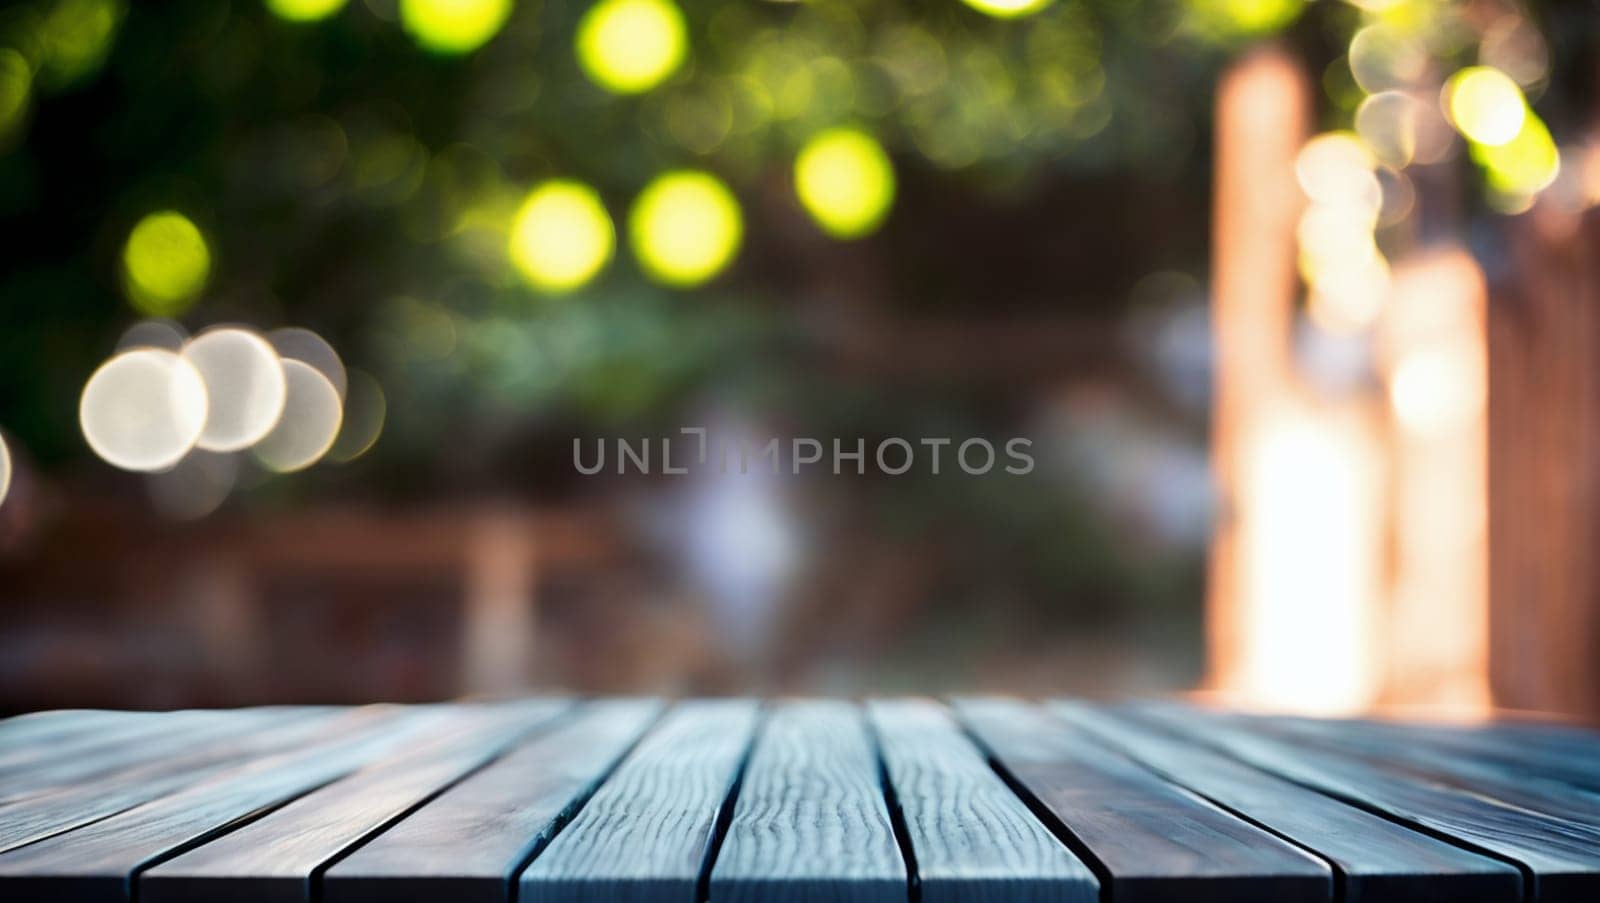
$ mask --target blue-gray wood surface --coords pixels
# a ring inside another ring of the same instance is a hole
[[[1056,712],[1161,776],[1321,856],[1339,873],[1347,903],[1399,903],[1432,899],[1474,903],[1490,903],[1520,895],[1522,873],[1511,864],[1474,853],[1253,768],[1166,733],[1081,703],[1056,703]]]
[[[501,752],[541,722],[558,713],[560,703],[536,703],[465,707],[448,713],[433,736],[419,739],[414,746],[338,781],[308,793],[223,836],[143,872],[138,879],[141,898],[148,903],[206,903],[223,899],[256,903],[307,903],[312,896],[312,882],[335,857],[377,832]]]
[[[1524,874],[1524,898],[1549,903],[1562,903],[1600,900],[1600,833],[1562,818],[1502,803],[1443,784],[1402,776],[1356,759],[1296,747],[1281,740],[1190,711],[1148,707],[1141,710],[1142,716],[1164,725],[1197,743],[1215,747],[1248,763],[1347,802],[1381,812],[1394,819],[1449,838],[1465,846],[1517,864]]]
[[[1216,901],[1220,903],[1296,903],[1331,899],[1334,875],[1328,863],[1229,813],[1106,748],[1103,742],[1036,707],[1008,701],[968,700],[958,705],[961,716],[1010,776],[1080,842],[1084,855],[1100,866],[1114,899],[1123,903]]]
[[[753,701],[685,702],[662,720],[561,833],[521,875],[519,899],[523,903],[575,903],[594,898],[634,903],[694,900],[710,850],[716,818],[729,797],[753,737],[759,710]]]
[[[0,901],[145,903],[205,900],[271,903],[822,903],[1064,903],[1174,902],[1600,901],[1600,736],[1574,727],[1506,722],[1475,726],[1248,716],[1172,703],[1109,705],[1019,700],[693,701],[551,699],[457,705],[285,708],[140,714],[96,711],[43,713],[0,721]]]
[[[1002,781],[942,706],[927,701],[879,701],[868,704],[870,719],[876,733],[887,779],[914,858],[922,903],[1053,903],[1091,903],[1099,898],[1099,885],[1092,872],[1031,814],[1025,804]]]
[[[324,872],[320,885],[325,903],[502,903],[510,898],[510,885],[524,865],[537,856],[570,820],[662,710],[659,702],[647,700],[610,700],[583,705],[502,758],[453,787]]]
[[[860,708],[844,702],[786,702],[772,708],[746,770],[722,847],[711,872],[709,899],[715,903],[746,903],[750,901],[838,901],[842,903],[899,903],[907,898],[909,878],[891,821],[879,775],[879,764]]]

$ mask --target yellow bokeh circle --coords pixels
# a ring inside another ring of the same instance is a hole
[[[328,18],[342,9],[348,0],[265,0],[265,4],[269,11],[281,19],[294,22],[309,22]]]
[[[970,7],[987,15],[1005,19],[1026,17],[1041,10],[1050,5],[1054,0],[962,0]]]
[[[642,93],[658,85],[683,64],[688,52],[687,31],[682,13],[671,0],[602,0],[587,11],[578,25],[576,47],[578,61],[589,78],[605,89],[620,94]]]
[[[893,202],[896,187],[894,171],[886,152],[873,137],[857,129],[837,128],[821,132],[806,143],[797,156],[794,175],[797,194],[803,206],[824,231],[837,238],[856,238],[873,232],[881,225]]]
[[[1489,67],[1476,66],[1460,70],[1445,85],[1445,107],[1451,121],[1464,136],[1478,144],[1496,146],[1508,143],[1520,133],[1528,112],[1526,101],[1519,86],[1505,73]]]
[[[743,235],[742,215],[737,199],[722,181],[707,173],[695,171],[677,171],[664,174],[650,183],[638,197],[629,213],[629,237],[632,250],[648,275],[660,282],[677,287],[692,287],[711,279],[727,267],[739,250]]]
[[[177,211],[163,210],[145,216],[132,228],[123,250],[124,285],[129,299],[135,308],[148,315],[170,317],[180,315],[189,308],[204,288],[210,272],[211,260],[209,248],[201,231],[190,219]]]
[[[558,293],[576,289],[591,280],[611,259],[615,244],[615,234],[612,222],[596,192],[585,184],[566,180],[551,180],[536,186],[526,198],[513,219],[508,242],[508,253],[515,267],[531,284],[545,291]]]
[[[504,25],[512,9],[512,0],[400,0],[399,11],[402,26],[420,46],[429,51],[443,55],[460,55],[475,51],[498,33]]]

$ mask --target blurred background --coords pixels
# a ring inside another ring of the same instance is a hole
[[[246,0],[137,4],[116,0],[24,0],[0,9],[0,710],[432,699],[533,688],[714,693],[1005,690],[1103,695],[1198,690],[1237,703],[1316,714],[1419,707],[1472,716],[1496,706],[1600,718],[1600,212],[1600,4],[1485,0]],[[599,448],[678,438],[685,427],[753,445],[800,436],[872,449],[889,437],[1031,441],[1032,472],[817,467],[768,473],[581,471]]]

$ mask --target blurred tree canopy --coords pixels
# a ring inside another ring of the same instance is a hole
[[[8,429],[47,467],[83,456],[73,416],[81,383],[135,318],[122,256],[134,226],[154,211],[177,210],[205,237],[204,287],[179,317],[191,329],[221,322],[312,326],[353,362],[377,372],[392,397],[388,455],[418,473],[441,433],[481,435],[505,428],[495,412],[604,422],[681,405],[710,379],[797,397],[830,391],[804,367],[774,364],[813,325],[805,299],[832,295],[845,310],[995,314],[1057,307],[1099,314],[1123,309],[1131,283],[1150,270],[1204,268],[1209,97],[1216,68],[1251,41],[1283,31],[1323,75],[1328,125],[1347,128],[1358,96],[1344,61],[1350,37],[1368,21],[1409,23],[1440,56],[1468,54],[1458,26],[1479,5],[1412,0],[1355,4],[1288,0],[1054,0],[731,2],[687,0],[678,7],[687,44],[677,50],[655,31],[623,37],[614,54],[677,53],[661,81],[622,94],[597,82],[575,53],[591,4],[561,0],[289,0],[134,4],[113,0],[30,0],[0,12],[0,214],[5,223],[7,265],[0,277],[0,409]],[[627,208],[643,187],[661,173],[686,168],[715,173],[742,204],[745,242],[729,273],[688,292],[655,285],[625,246]],[[601,276],[572,294],[550,297],[529,286],[507,259],[507,229],[529,187],[555,177],[594,186],[618,231],[618,250]],[[797,203],[790,167],[810,137],[840,125],[859,128],[887,147],[899,187],[883,229],[855,243],[829,240]],[[1591,43],[1555,26],[1594,18],[1576,4],[1549,8],[1553,85],[1582,67]],[[1589,78],[1573,76],[1569,93],[1538,101],[1564,115],[1588,102]]]

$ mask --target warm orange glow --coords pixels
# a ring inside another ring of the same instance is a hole
[[[1239,687],[1247,671],[1245,609],[1239,596],[1246,578],[1237,556],[1250,537],[1242,513],[1250,507],[1239,479],[1248,450],[1244,439],[1253,433],[1272,398],[1284,391],[1289,379],[1288,344],[1296,281],[1295,227],[1303,202],[1294,165],[1308,132],[1310,83],[1291,55],[1280,48],[1268,47],[1243,58],[1226,73],[1218,86],[1212,300],[1214,340],[1213,468],[1222,510],[1212,542],[1207,603],[1207,631],[1210,685],[1223,691]]]
[[[1380,198],[1372,156],[1349,135],[1335,132],[1305,143],[1304,79],[1271,50],[1239,63],[1222,82],[1218,103],[1213,306],[1216,393],[1213,448],[1221,514],[1213,542],[1208,602],[1209,694],[1235,705],[1311,714],[1348,714],[1396,705],[1428,705],[1459,717],[1486,710],[1487,697],[1486,392],[1485,287],[1480,269],[1464,251],[1437,252],[1390,267],[1373,238]],[[1291,356],[1291,319],[1298,290],[1296,267],[1305,281],[1308,318],[1324,330],[1376,329],[1384,392],[1356,389],[1335,396],[1310,389]]]
[[[1395,498],[1395,581],[1391,608],[1385,701],[1391,704],[1445,706],[1461,711],[1488,707],[1487,390],[1486,286],[1480,267],[1464,250],[1436,251],[1396,268],[1393,294],[1383,327],[1382,361],[1394,416]]]
[[[1334,407],[1307,399],[1285,398],[1262,415],[1242,445],[1245,470],[1236,489],[1244,504],[1239,513],[1239,565],[1243,576],[1235,602],[1240,620],[1234,683],[1228,688],[1236,699],[1257,707],[1317,714],[1348,714],[1363,710],[1374,701],[1381,676],[1376,654],[1383,580],[1383,450],[1378,429],[1366,406],[1357,403]]]

